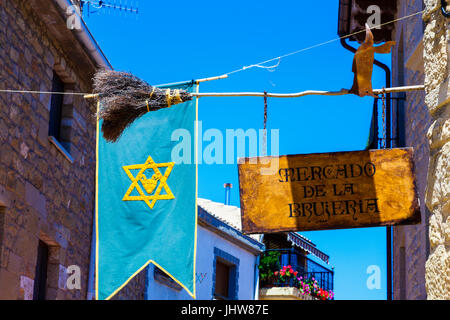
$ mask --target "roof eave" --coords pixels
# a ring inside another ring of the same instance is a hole
[[[243,234],[242,232],[226,223],[215,217],[199,206],[198,209],[198,218],[199,224],[218,234],[223,237],[232,242],[240,246],[242,246],[248,251],[255,255],[259,255],[265,248],[264,244],[248,236]]]

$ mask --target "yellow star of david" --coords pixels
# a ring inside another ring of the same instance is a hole
[[[132,183],[126,192],[122,200],[125,201],[144,201],[152,210],[157,200],[169,200],[175,198],[167,183],[167,180],[174,166],[175,162],[161,163],[157,164],[150,155],[144,164],[130,165],[122,167],[132,182]],[[153,176],[149,179],[145,176],[144,172],[151,168],[154,172]],[[134,169],[140,169],[135,178],[130,170]],[[135,188],[139,194],[139,196],[134,196],[130,195]],[[164,176],[158,169],[164,167],[168,168],[164,171]],[[161,195],[162,188],[165,190],[166,194]],[[139,183],[139,180],[143,187],[146,192],[143,191]],[[160,182],[158,186],[158,181]]]

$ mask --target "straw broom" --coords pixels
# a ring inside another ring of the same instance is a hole
[[[103,121],[101,130],[105,139],[113,142],[117,141],[125,129],[133,123],[137,119],[149,111],[154,111],[187,101],[193,98],[188,92],[181,90],[160,89],[152,86],[144,81],[129,73],[107,70],[100,70],[95,75],[93,79],[93,92],[98,95],[100,102],[100,108],[97,113],[97,117]]]

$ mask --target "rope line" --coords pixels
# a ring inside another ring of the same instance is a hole
[[[273,58],[257,63],[245,66],[217,77],[208,78],[202,79],[206,81],[210,79],[212,80],[225,78],[229,75],[256,67],[266,69],[273,72],[275,68],[279,66],[281,59],[309,50],[334,42],[343,39],[348,38],[352,36],[360,33],[365,32],[365,28],[364,30],[357,31],[344,36],[333,39],[320,43],[307,47]],[[42,94],[49,94],[72,95],[79,95],[84,96],[89,95],[92,93],[69,92],[62,92],[40,91],[22,90],[0,89],[0,93],[19,93]],[[426,11],[424,10],[418,12],[383,23],[372,27],[371,29],[378,28],[383,26],[389,24],[404,20],[423,13]],[[270,66],[265,66],[263,65],[270,62],[278,60],[277,64]]]
[[[244,70],[255,67],[266,69],[270,72],[274,72],[276,68],[280,65],[281,59],[281,57],[278,58],[278,63],[274,65],[270,66],[264,66],[259,64],[255,64],[247,66],[244,66],[243,69]]]
[[[343,39],[348,38],[354,35],[365,32],[365,28],[364,30],[357,31],[344,36],[333,39],[317,44],[289,53],[270,59],[248,66],[245,66],[239,69],[226,73],[228,75],[242,71],[254,67],[263,65],[267,63],[275,60],[280,59],[293,55],[309,50]],[[418,12],[386,22],[372,27],[371,29],[377,28],[393,23],[407,19],[420,14],[424,13],[424,10]]]
[[[58,92],[46,91],[42,91],[22,90],[18,90],[4,89],[0,89],[0,92],[7,93],[20,93],[39,94],[51,94],[70,95],[78,95],[83,96],[91,93],[70,92]]]

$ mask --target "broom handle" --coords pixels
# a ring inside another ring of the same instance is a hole
[[[198,84],[204,82],[216,80],[228,78],[228,76],[227,74],[223,74],[225,75],[210,77],[196,80],[194,81]],[[88,95],[84,95],[85,100],[86,99],[90,99],[97,98],[99,97],[99,94],[86,94]],[[171,84],[165,84],[167,85],[162,85],[165,86],[169,85]],[[179,84],[177,83],[173,83],[172,85],[175,84]],[[184,82],[179,82],[182,83],[186,83]]]
[[[212,77],[206,78],[195,80],[195,81],[197,84],[203,82],[211,81],[216,80],[228,78],[228,76],[229,75],[225,74],[224,75]]]
[[[318,95],[333,96],[344,95],[349,94],[349,90],[345,89],[340,90],[342,91],[319,91],[309,90],[301,92],[288,94],[274,93],[267,93],[266,97],[283,98],[291,98],[300,97],[308,95]],[[258,92],[226,92],[222,93],[191,93],[192,96],[197,97],[242,97],[247,96],[260,97],[264,97],[266,93]],[[396,87],[380,89],[374,89],[373,93],[377,95],[384,93],[405,92],[413,91],[424,90],[424,85],[416,85],[414,86],[410,86]],[[87,99],[97,98],[100,94],[89,94],[83,97]],[[211,81],[206,78],[205,79],[195,80],[197,82]],[[212,77],[215,78],[224,77],[223,75],[218,77]]]

